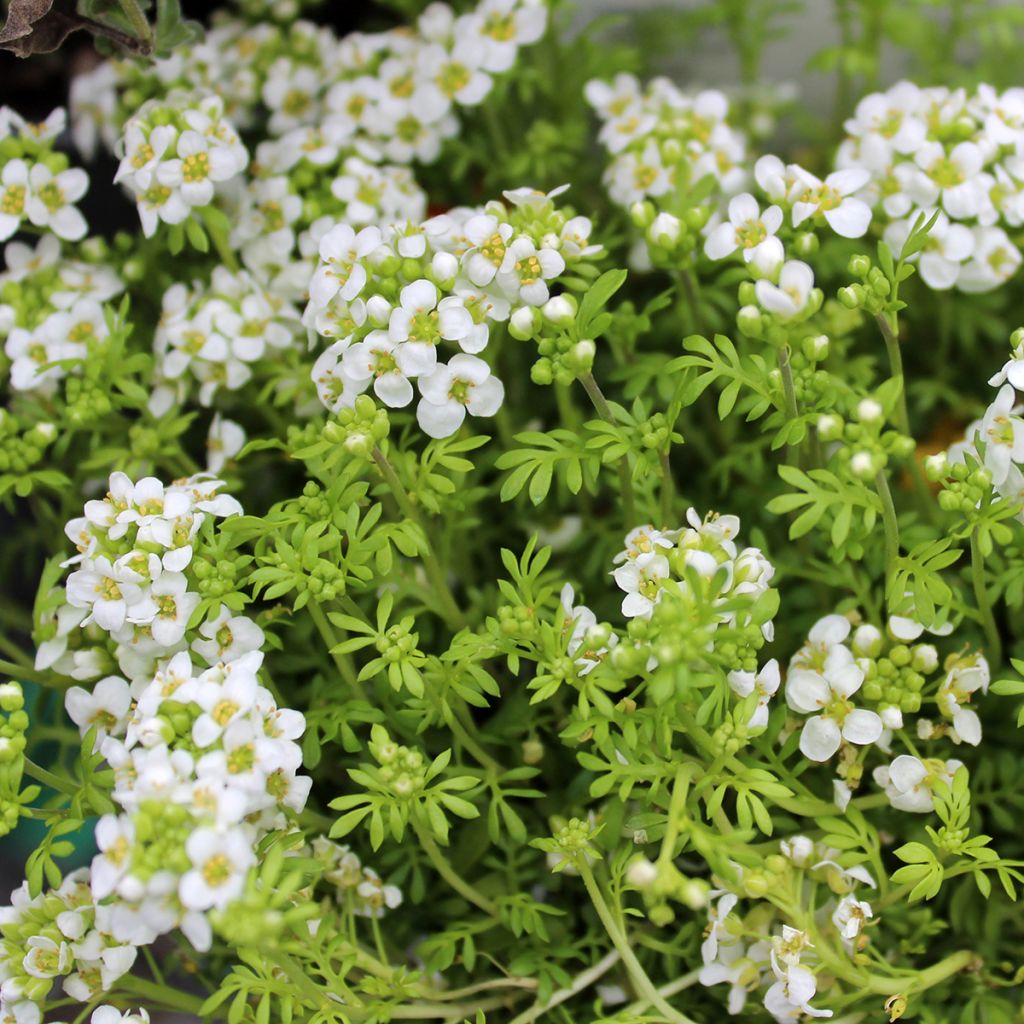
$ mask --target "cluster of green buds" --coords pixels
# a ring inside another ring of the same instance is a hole
[[[369,750],[379,766],[376,772],[377,779],[384,784],[392,797],[399,801],[406,801],[424,788],[428,766],[421,750],[397,744],[384,727],[376,724],[372,727]]]
[[[643,233],[652,267],[671,270],[687,264],[703,242],[703,231],[713,211],[713,205],[703,200],[695,202],[689,196],[677,200],[671,211],[657,208],[649,199],[635,203],[629,209],[630,218],[634,226]]]
[[[42,460],[47,449],[57,438],[57,427],[49,422],[36,423],[23,431],[19,430],[18,418],[6,410],[0,408],[0,473],[24,474],[39,464]],[[15,482],[15,491],[21,493],[18,482]]]
[[[870,396],[859,399],[848,419],[833,412],[820,415],[816,425],[819,438],[824,444],[839,443],[834,456],[851,476],[861,481],[871,481],[885,469],[890,459],[903,460],[912,455],[915,447],[913,438],[885,426],[893,394],[884,384],[875,397]]]
[[[26,733],[29,723],[28,715],[24,710],[24,698],[22,688],[17,682],[11,681],[0,684],[0,709],[5,714],[0,720],[0,836],[7,835],[16,827],[21,816],[23,806],[38,795],[40,789],[34,786],[23,792],[22,783],[24,768],[24,751],[26,747]]]
[[[888,308],[892,287],[891,283],[882,269],[875,265],[868,254],[856,254],[848,261],[848,271],[855,281],[849,285],[840,288],[837,294],[838,300],[849,309],[862,309],[873,315],[883,314]]]
[[[940,452],[926,458],[924,462],[925,473],[929,480],[942,486],[936,498],[942,510],[969,515],[974,514],[981,504],[991,496],[993,487],[993,477],[991,471],[968,454],[964,462],[951,462],[946,452]],[[996,522],[993,526],[996,530],[1001,543],[1008,543],[1013,536],[1008,527]]]
[[[374,450],[387,438],[391,426],[387,411],[368,395],[360,395],[351,408],[342,408],[322,426],[321,437],[324,453],[330,446],[359,459],[372,462]]]
[[[547,853],[548,866],[554,872],[578,873],[580,866],[586,865],[598,858],[599,854],[593,843],[602,828],[592,821],[575,818],[567,820],[558,817],[553,820],[554,831],[550,838],[532,840],[530,845]]]
[[[531,380],[542,387],[553,384],[568,386],[575,380],[591,372],[596,352],[595,342],[588,338],[579,338],[575,329],[578,305],[574,296],[564,293],[550,299],[541,307],[522,306],[513,313],[509,322],[509,334],[518,340],[532,340],[536,342],[539,357],[531,367]]]
[[[922,706],[922,694],[930,676],[938,670],[939,660],[936,648],[930,643],[911,643],[899,636],[907,637],[918,631],[912,629],[909,634],[902,626],[902,619],[891,620],[885,632],[872,625],[862,625],[853,634],[852,649],[864,674],[863,695],[865,699],[876,703],[883,722],[890,727],[898,727],[904,714],[916,714]]]

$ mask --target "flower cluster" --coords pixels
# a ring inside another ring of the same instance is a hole
[[[993,492],[1018,508],[1018,516],[1024,516],[1024,419],[1017,391],[1024,388],[1024,330],[1018,329],[1011,337],[1012,351],[1001,369],[989,379],[989,384],[999,389],[981,419],[971,422],[966,429],[964,439],[951,446],[948,451],[929,458],[928,473],[935,479],[944,479],[944,490],[940,500],[946,508],[970,511],[980,504],[984,495]]]
[[[936,646],[920,640],[926,629],[911,618],[891,615],[884,631],[866,622],[854,628],[849,617],[832,613],[819,620],[811,630],[804,646],[791,658],[785,684],[787,706],[802,717],[799,749],[810,761],[825,762],[840,754],[835,798],[843,805],[861,781],[863,759],[855,748],[876,746],[890,753],[895,738],[908,728],[905,716],[914,715],[931,703],[940,717],[938,724],[926,718],[917,720],[916,739],[933,741],[947,736],[957,743],[980,744],[981,722],[970,704],[975,693],[988,691],[989,667],[982,653],[952,652],[941,665]],[[893,763],[895,775],[875,775],[891,797],[903,791],[901,779],[907,778],[908,755],[899,755]],[[929,630],[938,637],[951,633],[951,624]],[[910,760],[922,765],[912,741]]]
[[[808,920],[793,923],[775,907],[760,902],[744,913],[739,910],[740,898],[759,901],[772,889],[794,895],[794,906],[805,905],[811,888],[820,885],[831,891],[814,932],[816,941],[837,942],[851,959],[869,944],[864,928],[876,919],[870,904],[855,893],[856,885],[876,888],[875,879],[861,862],[840,865],[841,852],[800,834],[780,841],[778,852],[763,858],[757,867],[730,864],[733,886],[715,891],[708,906],[708,923],[701,951],[703,963],[698,980],[705,986],[730,985],[726,1008],[733,1016],[741,1014],[751,993],[761,989],[764,1009],[781,1024],[805,1018],[830,1018],[834,1013],[811,1005],[819,987],[819,976],[829,979],[835,966],[818,955]]]
[[[585,97],[602,122],[598,138],[612,159],[603,176],[612,200],[626,208],[650,198],[657,207],[671,201],[673,193],[710,175],[724,196],[738,193],[747,179],[745,137],[728,123],[729,105],[725,95],[713,89],[689,96],[668,79],[656,77],[644,87],[634,75],[619,74],[610,82],[595,79],[587,84]]]
[[[348,223],[334,226],[319,240],[320,263],[312,278],[305,320],[321,334],[338,339],[319,357],[311,373],[324,406],[334,412],[354,404],[356,397],[371,387],[381,402],[396,409],[407,405],[415,398],[411,380],[417,380],[421,396],[416,415],[421,428],[432,437],[445,437],[457,431],[467,415],[493,416],[503,401],[504,388],[480,354],[487,348],[492,326],[524,312],[528,318],[549,299],[551,287],[568,266],[596,255],[601,247],[589,243],[591,224],[587,218],[571,216],[554,205],[554,195],[523,188],[504,193],[507,203],[493,201],[481,209],[459,208],[418,225],[396,224],[382,231],[373,225],[356,232]],[[439,348],[447,341],[462,350],[445,363],[439,359]]]
[[[88,229],[85,219],[75,204],[87,192],[89,180],[85,170],[69,167],[67,156],[54,150],[54,143],[66,126],[66,111],[56,109],[43,123],[29,123],[7,106],[0,110],[0,241],[7,240],[26,224],[51,232],[59,238],[71,241],[83,239]]]
[[[21,242],[9,242],[4,253],[6,268],[0,277],[0,335],[5,337],[4,351],[10,362],[10,381],[12,389],[50,395],[76,362],[96,353],[109,333],[102,305],[120,294],[125,286],[114,269],[100,260],[87,262],[62,256],[60,241],[47,233],[33,248]],[[102,250],[93,254],[101,258]]]
[[[252,378],[254,363],[294,347],[301,327],[299,311],[276,292],[261,286],[246,270],[233,273],[221,265],[214,269],[208,286],[195,281],[191,288],[182,283],[173,284],[163,296],[161,318],[153,341],[156,358],[155,387],[149,403],[154,412],[167,408],[172,401],[183,402],[191,380],[199,384],[198,395],[201,405],[210,405],[219,387],[237,391]]]
[[[692,507],[687,513],[688,527],[667,531],[657,530],[649,526],[640,526],[626,535],[626,548],[614,557],[617,567],[612,574],[618,587],[626,593],[621,608],[623,616],[648,618],[666,592],[668,581],[686,587],[687,570],[694,570],[704,581],[713,581],[717,591],[716,604],[722,606],[721,621],[728,624],[734,620],[731,603],[735,598],[744,597],[754,600],[767,590],[775,570],[759,549],[750,547],[739,549],[734,539],[739,535],[740,522],[737,516],[710,514],[703,519]],[[766,640],[773,636],[770,621],[762,628]]]
[[[837,166],[869,175],[869,182],[861,194],[886,222],[885,240],[898,253],[919,216],[939,215],[917,264],[922,278],[932,289],[986,293],[1015,275],[1023,257],[1007,231],[1024,225],[1024,102],[1017,88],[1003,93],[983,83],[973,92],[939,86],[924,88],[903,80],[884,92],[865,95],[844,125],[848,136],[837,153]]]
[[[357,916],[376,918],[383,917],[388,910],[395,909],[404,901],[401,889],[396,885],[384,883],[375,870],[363,864],[358,855],[347,846],[339,844],[325,837],[321,836],[314,839],[311,844],[312,854],[323,867],[323,880],[334,887],[337,901],[344,906],[351,906]]]
[[[0,1018],[23,1024],[41,1024],[42,1008],[55,982],[60,981],[66,995],[85,1004],[97,998],[133,967],[138,951],[134,944],[116,939],[112,932],[112,908],[97,903],[90,884],[90,871],[86,868],[68,874],[57,888],[30,897],[27,881],[11,894],[11,904],[0,909]]]
[[[136,201],[144,233],[148,237],[154,234],[159,224],[180,225],[190,217],[192,210],[209,206],[218,190],[245,170],[249,160],[248,151],[224,114],[223,100],[212,94],[171,94],[165,99],[151,101],[139,108],[125,125],[122,145],[123,155],[114,179],[131,192]]]

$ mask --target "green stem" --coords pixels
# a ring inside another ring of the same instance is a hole
[[[23,769],[24,773],[38,782],[62,793],[73,795],[77,792],[78,787],[69,780],[62,779],[57,775],[38,765],[27,757],[23,757]]]
[[[543,1015],[587,988],[603,975],[621,959],[618,950],[612,950],[593,966],[582,972],[567,986],[554,992],[545,1000],[537,1002],[512,1020],[510,1024],[529,1024]]]
[[[220,224],[216,222],[214,218],[203,217],[203,225],[214,246],[221,261],[228,269],[234,273],[238,272],[240,268],[236,253],[229,243],[228,239],[221,229]]]
[[[1000,636],[985,583],[984,560],[978,539],[977,530],[970,535],[971,575],[973,588],[987,642],[989,646],[988,659],[993,666],[1001,665],[1002,653]]]
[[[136,36],[144,43],[150,43],[152,39],[152,28],[136,0],[118,0],[121,10]]]
[[[619,483],[627,532],[638,525],[635,501],[627,455],[618,460]],[[605,422],[612,424],[616,422],[610,406],[594,377],[591,371],[578,378],[591,400],[598,414]]]
[[[799,412],[790,358],[790,350],[788,344],[780,347],[778,359],[779,368],[782,379],[785,408],[787,419],[792,422],[798,418]],[[800,460],[800,451],[799,446],[787,441],[791,465],[799,466]]]
[[[674,1024],[695,1024],[692,1020],[672,1008],[661,995],[648,976],[633,951],[628,939],[621,929],[605,900],[589,864],[581,860],[579,864],[580,875],[599,917],[630,976],[638,995],[644,998],[670,1021]]]
[[[885,545],[885,557],[886,561],[885,572],[887,584],[886,591],[888,595],[888,582],[891,578],[894,571],[899,554],[899,529],[894,505],[886,476],[884,470],[877,472],[875,480],[877,493],[881,499]]]
[[[324,641],[327,645],[335,664],[345,681],[357,692],[362,693],[362,689],[350,656],[343,652],[337,652],[333,649],[338,646],[339,641],[323,611],[315,599],[309,601],[306,606],[311,618]]]
[[[449,623],[456,631],[465,627],[466,621],[447,583],[444,571],[427,536],[427,547],[423,555],[424,568],[431,583],[437,592],[442,612]],[[379,447],[374,447],[372,454],[375,462],[384,479],[396,500],[403,515],[421,525],[417,510],[397,474],[393,466]]]
[[[660,501],[660,507],[661,525],[666,528],[671,528],[673,524],[671,520],[673,502],[675,495],[674,481],[668,452],[661,452],[659,456],[662,478],[662,483]]]
[[[205,1000],[200,996],[194,995],[129,974],[122,977],[117,983],[117,987],[131,995],[143,996],[147,1001],[158,1002],[161,1006],[197,1016]]]
[[[437,871],[451,887],[468,901],[495,919],[500,921],[500,916],[496,904],[460,876],[452,867],[431,836],[422,827],[414,826],[423,850]]]
[[[31,667],[0,659],[0,674],[7,675],[18,681],[31,681],[47,688],[60,688],[65,689],[74,684],[72,680],[66,682],[57,680],[53,674],[38,671]]]

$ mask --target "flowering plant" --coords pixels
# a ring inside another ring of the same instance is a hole
[[[791,118],[793,97],[759,87],[762,52],[791,3],[731,3],[651,16],[649,27],[689,43],[726,18],[742,81],[725,92],[655,76],[644,46],[605,37],[600,22],[570,35],[571,8],[557,0],[393,1],[343,33],[313,3],[240,0],[204,28],[182,21],[176,4],[124,2],[74,15],[112,55],[72,80],[69,106],[35,124],[6,106],[0,113],[0,377],[0,536],[7,582],[0,608],[0,831],[12,856],[34,825],[23,876],[0,911],[0,1023],[137,1024],[166,1011],[229,1024],[357,1024],[403,1020],[666,1022],[914,1019],[1020,1021],[1023,858],[1018,748],[1024,706],[1024,328],[1018,326],[1024,215],[1024,91],[1005,81],[1015,12],[954,3],[955,31],[940,47],[930,5],[838,4],[843,39],[811,62],[839,79],[835,116]],[[45,48],[50,16],[15,3],[0,39],[24,54]],[[102,190],[138,227],[110,232],[83,204]],[[914,76],[882,88],[880,47],[899,43]]]

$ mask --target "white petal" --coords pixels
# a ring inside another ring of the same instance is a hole
[[[876,742],[882,734],[883,727],[881,719],[875,712],[861,709],[855,709],[848,714],[844,722],[842,730],[843,738],[849,742],[861,745],[867,745]]]
[[[810,760],[817,762],[824,762],[833,756],[839,748],[841,740],[841,735],[839,727],[833,719],[823,716],[818,716],[807,721],[802,731],[799,744],[799,750]]]

